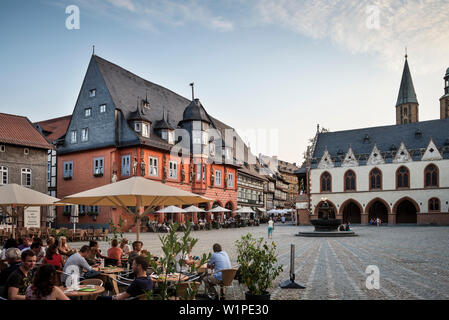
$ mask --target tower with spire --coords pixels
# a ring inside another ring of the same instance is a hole
[[[419,121],[419,104],[416,95],[407,59],[408,57],[407,52],[405,55],[405,62],[401,82],[397,101],[396,106],[396,124],[404,124],[411,123]]]
[[[446,73],[444,77],[444,94],[440,99],[440,119],[445,119],[449,118],[449,68],[447,68]]]

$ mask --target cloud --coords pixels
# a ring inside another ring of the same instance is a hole
[[[262,23],[279,25],[314,39],[329,39],[337,46],[354,54],[375,52],[380,58],[380,62],[390,68],[395,69],[401,66],[397,62],[402,58],[406,45],[410,56],[418,74],[441,70],[441,61],[449,62],[447,58],[449,54],[449,0],[378,0],[370,1],[348,0],[344,1],[336,0],[304,0],[298,1],[288,0],[260,0],[255,3],[255,9]]]
[[[119,21],[141,29],[157,32],[162,26],[166,25],[178,27],[186,26],[188,24],[198,24],[206,28],[222,32],[234,31],[234,23],[230,20],[220,15],[215,14],[208,8],[212,2],[196,0],[153,0],[149,1],[143,0],[92,0],[88,1],[84,0],[75,0],[89,9],[109,16],[113,16]]]

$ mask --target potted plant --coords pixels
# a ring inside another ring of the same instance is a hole
[[[240,266],[240,272],[243,284],[249,289],[245,294],[246,300],[270,300],[270,295],[268,289],[273,287],[273,280],[284,270],[281,265],[276,266],[277,262],[276,246],[274,242],[269,243],[265,241],[263,243],[263,238],[256,239],[250,234],[242,235],[241,239],[236,241],[237,251],[238,256],[237,261]]]

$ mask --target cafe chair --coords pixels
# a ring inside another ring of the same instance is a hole
[[[90,285],[103,286],[104,283],[103,282],[101,279],[87,279],[80,281],[80,285]]]
[[[187,290],[189,287],[193,290],[195,295],[197,294],[198,290],[198,289],[201,284],[200,282],[192,281],[186,281],[188,282],[183,282],[178,285],[176,289],[176,297],[182,300],[187,300],[189,299],[188,295]]]
[[[129,300],[147,300],[146,295],[147,294],[142,294],[134,297],[130,297],[125,300],[131,301]]]
[[[225,298],[225,288],[231,286],[232,288],[232,283],[238,270],[237,268],[234,268],[230,269],[225,269],[221,270],[222,274],[222,281],[219,283],[220,287],[220,300],[224,300]]]

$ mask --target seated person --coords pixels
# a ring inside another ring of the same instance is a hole
[[[177,254],[175,258],[176,260],[176,271],[181,273],[182,272],[187,272],[187,274],[190,270],[190,266],[194,264],[196,262],[195,261],[191,255],[191,251],[192,249],[193,248],[189,247],[188,252],[184,254],[184,256],[183,257],[181,252]]]
[[[59,240],[58,252],[62,255],[66,256],[70,256],[73,252],[70,247],[66,242],[66,237],[64,236],[62,236],[59,238],[60,242]]]
[[[117,239],[113,239],[111,243],[112,248],[108,249],[108,258],[111,259],[117,260],[117,266],[120,267],[121,265],[121,258],[123,254],[123,253],[122,249],[118,246],[119,244]]]
[[[11,273],[18,269],[21,263],[21,253],[19,249],[17,248],[7,248],[5,256],[6,256],[6,260],[8,264],[8,267],[4,269],[0,272],[0,286],[5,286],[8,278]]]
[[[9,240],[6,240],[3,246],[3,248],[1,252],[0,260],[6,260],[6,251],[10,248],[18,248],[18,243],[15,239],[11,238],[7,239]]]
[[[26,300],[71,300],[64,294],[63,290],[56,285],[57,277],[56,269],[53,265],[45,264],[38,267],[37,271],[35,272],[33,282],[28,287],[25,294]]]
[[[340,225],[338,230],[341,231],[345,231],[345,227],[344,224],[342,224]]]
[[[58,248],[57,248],[56,244],[54,244],[48,248],[46,252],[46,254],[43,260],[44,265],[45,264],[50,264],[54,266],[56,270],[62,270],[64,266],[64,261],[62,257],[58,252]]]
[[[26,250],[30,249],[30,248],[32,244],[33,243],[32,238],[26,238],[21,245],[18,246],[18,247],[21,251],[22,252]]]
[[[131,297],[135,297],[145,293],[145,292],[153,289],[153,282],[150,276],[146,272],[148,267],[148,263],[145,257],[141,256],[137,256],[133,261],[132,267],[133,273],[137,276],[130,285],[126,290],[126,291],[114,296],[110,297],[101,297],[101,299],[123,300],[127,299]]]
[[[67,275],[68,271],[73,267],[70,266],[75,266],[78,268],[80,278],[83,274],[83,270],[91,271],[92,270],[99,271],[99,270],[96,266],[92,267],[87,263],[86,258],[88,255],[90,249],[89,246],[85,245],[80,248],[79,253],[72,254],[67,260],[63,268],[62,281],[65,286],[68,277]]]
[[[129,253],[128,264],[131,265],[132,265],[134,258],[141,255],[142,248],[143,246],[143,242],[139,241],[134,241],[132,245],[133,250]]]
[[[218,296],[214,285],[218,285],[222,280],[222,275],[221,270],[231,268],[231,263],[228,255],[224,250],[223,252],[220,244],[217,243],[213,245],[213,249],[214,253],[211,256],[210,260],[208,264],[208,268],[213,268],[215,272],[211,275],[209,275],[203,279],[206,289],[209,295],[216,299]]]
[[[30,248],[32,250],[33,250],[36,255],[36,263],[41,265],[44,258],[46,253],[45,249],[42,244],[42,240],[38,239],[36,239],[32,244]]]
[[[127,238],[123,238],[120,244],[120,248],[122,249],[124,255],[128,255],[132,250],[131,246],[128,244],[128,240]]]
[[[31,250],[27,250],[21,253],[21,258],[22,262],[20,266],[13,272],[9,276],[6,282],[7,299],[12,300],[25,300],[25,296],[27,287],[31,284],[33,277],[33,269],[36,263],[36,254]]]
[[[97,241],[91,240],[89,243],[89,252],[87,257],[86,260],[87,261],[89,265],[94,265],[100,262],[99,259],[100,258],[107,258],[107,257],[102,255]]]

